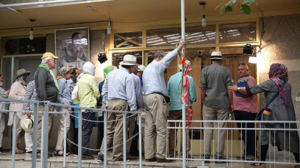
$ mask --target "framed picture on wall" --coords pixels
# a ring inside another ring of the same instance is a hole
[[[58,63],[57,61],[58,69],[65,65],[69,65],[73,67],[74,68],[78,68],[82,69],[83,64],[87,61],[90,61],[90,55],[89,32],[89,28],[87,27],[79,27],[81,28],[77,28],[61,29],[55,30],[55,54],[60,57],[59,58]]]

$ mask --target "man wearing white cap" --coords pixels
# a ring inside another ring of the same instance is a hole
[[[168,112],[167,107],[168,99],[169,99],[165,82],[164,76],[164,72],[181,49],[185,43],[182,38],[177,48],[170,52],[166,55],[161,51],[157,51],[154,55],[154,59],[147,67],[144,72],[143,77],[143,90],[145,107],[147,111],[146,113],[145,126],[145,160],[150,161],[167,162],[166,157],[166,151],[167,121],[167,114]],[[156,147],[155,144],[155,139],[156,141]]]
[[[146,67],[143,65],[139,65],[137,70],[137,74],[135,75],[139,76],[141,84],[142,87],[143,85],[143,80],[142,79],[143,73]]]
[[[211,60],[212,64],[202,69],[202,74],[200,86],[201,88],[201,98],[203,105],[203,120],[226,120],[228,116],[228,110],[230,107],[229,97],[230,97],[227,87],[232,85],[232,81],[230,75],[230,70],[227,68],[221,65],[222,61],[222,53],[219,51],[214,51],[211,55]],[[219,159],[224,159],[223,155],[224,151],[225,139],[225,130],[218,130],[218,137],[214,139],[217,140],[216,159],[221,160]],[[206,129],[204,131],[205,159],[210,159],[211,151],[211,144],[213,136],[213,129]],[[214,123],[204,123],[204,127],[214,127]],[[225,127],[226,123],[218,123],[218,127]],[[224,163],[224,161],[219,161],[215,163]],[[204,162],[209,163],[209,160]]]
[[[103,86],[102,93],[102,97],[108,97],[108,102],[103,100],[102,104],[102,108],[106,108],[109,110],[128,111],[128,105],[131,111],[136,111],[137,109],[136,97],[134,80],[131,74],[136,68],[137,64],[136,62],[137,58],[132,55],[125,55],[123,60],[120,64],[119,69],[110,72],[107,76]],[[123,114],[119,113],[120,114],[114,113],[108,113],[108,121],[115,120],[114,122],[107,122],[107,144],[102,143],[100,150],[98,160],[101,161],[103,160],[104,150],[104,145],[110,145],[113,140],[113,161],[123,161],[122,145],[118,145],[123,143],[123,121],[122,123]]]
[[[169,120],[181,120],[182,118],[182,105],[180,101],[181,98],[180,95],[181,90],[182,86],[181,82],[182,76],[182,65],[178,65],[180,70],[181,71],[171,76],[168,82],[168,94],[170,97]],[[195,84],[194,80],[191,76],[187,75],[189,83],[189,92],[188,90],[189,96],[190,106],[192,106],[192,103],[196,102],[197,98]],[[171,157],[175,157],[176,153],[175,148],[176,150],[177,146],[176,142],[178,143],[179,141],[175,141],[176,138],[175,133],[176,129],[172,129],[170,130],[169,143],[169,152],[171,156]],[[188,133],[187,134],[187,144],[186,152],[188,153],[190,149],[190,143]],[[190,61],[186,60],[186,67],[190,67],[189,71],[192,70]],[[170,125],[172,127],[179,126],[178,123],[171,122]],[[188,103],[186,103],[186,108],[188,105]]]

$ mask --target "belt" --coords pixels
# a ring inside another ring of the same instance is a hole
[[[166,96],[163,94],[159,92],[154,92],[150,94],[158,94],[164,97],[164,98],[167,104],[168,103],[170,102],[170,98],[167,96]]]

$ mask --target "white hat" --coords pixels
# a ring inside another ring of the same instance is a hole
[[[222,53],[219,51],[213,51],[211,55],[211,60],[221,60],[222,58]]]
[[[186,60],[185,59],[186,65],[187,66],[185,67],[190,66],[190,70],[192,70],[191,63],[190,61]],[[180,65],[182,64],[178,65],[179,69],[182,70],[182,65]]]
[[[29,74],[32,72],[28,71],[24,70],[26,69],[19,69],[17,72],[16,78],[17,78],[25,74]]]
[[[135,66],[139,65],[135,62],[137,62],[137,58],[135,56],[131,55],[125,55],[123,61],[119,63],[121,64],[119,65],[126,65],[130,66],[137,65]]]
[[[143,65],[139,65],[137,71],[139,72],[143,72],[144,71],[146,67]]]
[[[32,115],[31,114],[31,118],[27,118],[29,117],[27,115],[23,115],[21,118],[20,125],[24,131],[31,133],[33,133],[34,120],[34,116]]]

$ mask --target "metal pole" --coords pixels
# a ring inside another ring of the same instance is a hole
[[[104,119],[104,168],[108,167],[107,166],[107,111],[103,111]]]
[[[78,111],[78,167],[81,168],[82,162],[82,112],[80,108]]]
[[[33,135],[33,144],[32,159],[32,168],[36,168],[36,164],[37,148],[37,142],[38,126],[38,115],[39,105],[38,103],[34,103],[34,126],[33,130],[34,128]]]
[[[44,109],[44,111],[42,121],[42,139],[41,150],[42,148],[41,155],[41,167],[43,168],[47,168],[48,156],[48,126],[49,110],[49,102],[45,102]]]
[[[66,166],[66,150],[67,146],[66,142],[67,134],[67,115],[68,111],[67,110],[63,110],[64,114],[61,115],[64,115],[64,152],[63,163],[63,167],[65,168]]]
[[[139,167],[142,168],[142,133],[141,118],[141,113],[138,114],[139,129]]]
[[[126,156],[126,115],[127,114],[123,113],[123,167],[126,168],[126,159],[127,161]]]
[[[15,168],[15,157],[16,143],[17,139],[16,141],[16,130],[17,124],[17,120],[16,116],[17,118],[16,112],[14,112],[13,117],[13,137],[12,152],[12,168]]]
[[[182,136],[182,149],[183,158],[182,167],[186,168],[186,116],[185,107],[186,109],[185,101],[182,105]],[[181,0],[181,38],[184,39],[185,39],[185,0]]]

